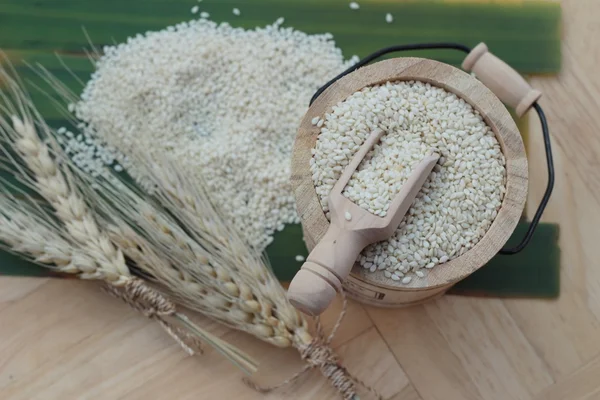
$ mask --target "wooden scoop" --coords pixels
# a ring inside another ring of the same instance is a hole
[[[362,250],[370,244],[390,238],[398,227],[424,183],[439,158],[438,154],[427,155],[416,167],[398,194],[392,201],[385,217],[379,217],[358,206],[341,194],[359,164],[383,134],[383,130],[376,130],[367,139],[353,158],[331,191],[328,200],[331,217],[331,222],[326,233],[310,254],[306,261],[290,283],[287,295],[291,304],[299,310],[310,315],[319,315],[330,305],[337,291],[341,290],[342,282],[348,275]]]

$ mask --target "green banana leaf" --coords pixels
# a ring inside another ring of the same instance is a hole
[[[506,297],[530,297],[557,298],[560,292],[560,250],[558,245],[559,227],[555,224],[542,223],[538,227],[528,246],[521,252],[516,255],[497,255],[488,264],[454,286],[449,293],[460,295]],[[509,247],[516,246],[524,236],[530,223],[520,223],[508,243]]]
[[[31,90],[32,98],[45,118],[55,126],[64,125],[61,114],[52,103],[51,91],[31,69],[30,65],[41,64],[77,93],[94,69],[84,50],[90,48],[90,40],[101,51],[103,46],[121,42],[130,36],[196,18],[190,11],[193,6],[198,6],[201,12],[208,12],[214,21],[227,21],[233,25],[249,28],[273,23],[279,17],[285,17],[285,25],[310,33],[331,32],[346,57],[364,56],[382,47],[405,43],[452,41],[472,46],[484,40],[493,52],[524,74],[557,73],[561,65],[560,40],[560,4],[550,1],[417,1],[360,0],[360,10],[350,10],[347,0],[205,0],[201,2],[189,0],[5,0],[0,3],[0,47],[16,67],[18,73],[29,86],[43,90]],[[276,234],[274,242],[266,249],[273,268],[280,280],[289,280],[301,265],[296,256],[306,254],[300,226],[291,225]],[[47,271],[35,265],[23,262],[11,254],[0,252],[0,274],[47,275]],[[401,55],[425,57],[459,65],[464,55],[453,51],[421,51],[405,53]],[[555,237],[537,240],[536,245],[557,249]],[[395,20],[387,24],[384,16],[390,12]],[[231,12],[236,7],[242,12],[238,17]],[[525,121],[518,121],[524,133],[526,129]],[[66,64],[72,72],[67,73]]]
[[[457,295],[507,297],[527,297],[556,298],[560,291],[560,250],[558,245],[559,229],[557,224],[541,223],[537,228],[528,246],[521,252],[515,255],[497,255],[490,262],[470,276],[456,284],[448,293]],[[273,264],[277,266],[275,273],[281,282],[289,283],[303,263],[295,259],[292,251],[284,252],[276,245],[271,249],[267,249]],[[276,233],[274,244],[279,241],[294,244],[288,250],[294,250],[296,254],[306,257],[308,251],[302,244],[302,232],[300,227],[296,225],[289,225],[284,231]],[[521,221],[507,243],[507,247],[514,247],[520,242],[529,226],[529,222]]]

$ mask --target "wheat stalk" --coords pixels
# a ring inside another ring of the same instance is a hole
[[[178,203],[170,203],[160,187],[156,193],[159,204],[154,203],[130,186],[105,177],[94,181],[100,188],[98,195],[106,199],[98,205],[111,228],[113,240],[149,275],[168,290],[169,294],[181,304],[205,314],[229,326],[246,331],[272,344],[283,347],[312,341],[306,322],[287,300],[282,287],[272,275],[264,260],[247,246],[237,231],[230,230],[218,211],[209,204],[199,205],[202,199],[209,201],[204,192],[190,195],[187,201],[196,207],[192,215],[187,212],[191,209]],[[208,205],[210,209],[200,210]]]
[[[267,329],[268,335],[263,335],[263,339],[280,346],[301,345],[309,343],[312,339],[308,333],[306,321],[287,300],[284,290],[272,273],[266,259],[256,252],[246,243],[238,229],[227,221],[216,206],[212,203],[203,181],[197,181],[193,183],[168,160],[157,160],[153,162],[147,159],[140,159],[137,164],[157,186],[157,196],[162,204],[180,221],[184,222],[187,230],[197,243],[211,255],[210,265],[213,269],[211,276],[215,276],[234,299],[239,308],[253,313],[253,322],[272,327],[272,331]],[[188,298],[189,306],[202,304],[200,296]]]
[[[256,370],[256,364],[245,354],[193,324],[185,315],[176,311],[174,304],[158,291],[131,274],[122,251],[110,239],[107,231],[98,225],[95,214],[87,205],[80,193],[79,182],[72,174],[66,158],[62,164],[55,160],[61,149],[53,142],[53,132],[45,123],[22,89],[20,83],[12,78],[4,69],[0,67],[0,77],[12,93],[12,100],[5,94],[0,92],[3,102],[0,106],[0,110],[10,115],[10,123],[4,117],[0,117],[0,136],[3,142],[0,146],[0,151],[4,154],[3,167],[13,171],[21,182],[41,196],[51,205],[61,225],[54,224],[53,217],[46,213],[34,213],[30,219],[24,218],[28,207],[25,203],[21,204],[9,193],[7,185],[3,185],[4,201],[9,206],[0,215],[0,239],[12,250],[45,264],[57,262],[56,268],[65,272],[74,273],[83,279],[102,280],[116,288],[112,292],[146,315],[159,320],[160,324],[189,352],[193,351],[164,318],[170,316],[176,318],[188,331],[212,345],[244,371],[249,374]],[[55,249],[37,248],[30,239],[36,236],[36,232],[55,233]],[[38,135],[34,121],[46,137],[47,144]],[[30,196],[24,195],[29,205],[34,204]],[[54,250],[61,255],[49,253],[45,250]],[[68,257],[71,262],[65,265]]]
[[[94,199],[94,206],[102,217],[102,225],[110,231],[111,238],[144,273],[180,304],[201,312],[231,327],[246,331],[263,340],[281,347],[295,346],[308,364],[307,368],[318,367],[346,399],[355,397],[355,381],[339,363],[330,346],[332,335],[325,339],[321,331],[315,338],[308,331],[306,321],[287,300],[284,290],[272,274],[266,261],[246,243],[239,229],[230,225],[211,201],[203,182],[191,182],[168,160],[150,161],[144,153],[144,148],[137,154],[127,154],[137,171],[143,172],[145,188],[147,181],[152,185],[150,192],[156,195],[157,202],[150,200],[147,195],[117,180],[111,174],[89,182],[88,190],[95,185],[100,188],[95,194],[87,197]],[[64,86],[55,80],[47,79],[59,94],[66,97]]]
[[[57,216],[63,224],[70,238],[81,246],[96,261],[94,270],[82,271],[78,276],[83,279],[100,279],[117,286],[122,286],[132,277],[126,264],[122,252],[113,245],[107,235],[100,230],[92,213],[78,192],[69,168],[56,162],[52,155],[57,149],[50,129],[45,123],[22,89],[20,82],[12,77],[4,68],[0,67],[0,78],[12,96],[2,93],[3,104],[0,110],[10,116],[10,124],[4,117],[0,119],[0,131],[4,144],[2,148],[7,164],[12,166],[24,184],[38,192],[54,209]],[[49,143],[45,143],[38,134],[34,121],[38,121],[38,127]]]
[[[94,259],[88,256],[86,252],[78,250],[66,239],[58,226],[52,224],[44,217],[39,214],[39,210],[31,204],[29,198],[17,199],[9,193],[4,193],[0,198],[0,240],[8,251],[27,257],[32,261],[62,273],[82,275],[87,272],[92,272],[96,267]],[[231,357],[229,353],[236,354],[235,359],[242,369],[252,372],[256,368],[247,357],[236,348],[191,323],[185,315],[173,311],[173,316],[204,341],[219,351],[225,350],[227,357]],[[163,326],[178,342],[182,340],[181,335],[170,325]],[[110,292],[127,302],[128,298],[123,291]],[[188,353],[193,354],[194,350],[184,341],[179,343]],[[143,313],[147,314],[147,307],[138,307],[135,303],[131,306]],[[170,310],[173,306],[166,303],[163,309]],[[130,283],[137,282],[133,278]]]
[[[92,256],[96,262],[94,269],[80,272],[79,277],[83,279],[100,279],[117,286],[124,286],[132,277],[126,263],[122,252],[113,245],[108,237],[98,226],[93,215],[88,208],[85,202],[79,195],[66,168],[60,168],[51,157],[49,148],[38,136],[32,121],[26,119],[23,121],[13,114],[12,119],[13,130],[10,134],[14,141],[14,148],[32,173],[29,177],[37,190],[54,209],[70,237],[81,246],[84,251]]]
[[[138,260],[143,269],[179,303],[203,313],[231,327],[248,332],[263,340],[280,347],[296,347],[308,364],[307,368],[318,366],[345,398],[353,398],[355,394],[354,379],[340,365],[330,346],[331,334],[326,340],[321,332],[316,338],[309,333],[306,321],[287,300],[283,289],[262,257],[246,244],[239,230],[229,224],[212,202],[201,181],[192,183],[167,160],[138,159],[136,165],[155,186],[153,191],[158,204],[112,176],[95,179],[103,198],[98,205],[108,224],[112,224],[115,239],[128,256]]]

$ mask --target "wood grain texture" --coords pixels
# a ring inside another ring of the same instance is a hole
[[[467,368],[461,364],[460,360],[454,352],[433,319],[427,313],[423,305],[397,310],[390,310],[369,307],[368,311],[379,331],[389,345],[391,350],[411,382],[418,391],[423,399],[477,400],[482,398]]]
[[[402,391],[392,398],[392,400],[422,400],[422,399],[419,394],[416,390],[412,385],[407,385]]]
[[[445,297],[434,303],[400,310],[388,310],[351,303],[346,321],[336,339],[336,345],[350,371],[393,400],[599,400],[600,312],[600,145],[600,75],[596,73],[600,62],[600,4],[595,0],[569,0],[563,2],[564,21],[563,72],[557,77],[536,77],[530,81],[545,94],[541,102],[549,118],[557,170],[556,188],[544,219],[561,223],[562,287],[560,298],[554,301],[512,299],[508,300]],[[326,381],[315,372],[282,391],[263,396],[248,390],[240,381],[241,375],[210,349],[201,357],[188,358],[159,327],[98,291],[96,286],[79,282],[0,277],[0,399],[9,400],[216,399],[220,398],[259,399],[335,399]],[[293,374],[301,365],[296,351],[279,349],[198,318],[210,331],[234,341],[260,360],[260,382],[274,383]],[[545,189],[546,177],[543,152],[538,142],[539,132],[530,132],[530,207],[534,207]],[[330,327],[335,315],[326,314]]]
[[[218,354],[208,348],[203,356],[187,357],[157,324],[128,309],[125,305],[101,292],[97,285],[73,280],[50,281],[31,292],[28,285],[40,281],[34,278],[3,278],[2,282],[25,288],[29,293],[19,301],[7,300],[0,312],[0,355],[0,396],[1,400],[14,399],[129,399],[170,398],[182,399],[221,398],[261,399],[266,397],[247,388],[241,381],[242,375]],[[349,308],[348,326],[336,338],[334,345],[351,373],[390,398],[409,383],[404,373],[360,306],[352,303]],[[295,349],[279,349],[239,332],[232,331],[199,316],[196,321],[212,332],[245,349],[260,363],[260,372],[252,378],[264,385],[277,384],[301,369],[303,365]],[[296,399],[336,399],[335,392],[317,372],[311,372],[286,388],[268,395],[266,399],[278,399],[291,396]],[[341,305],[340,301],[324,316],[326,329],[332,325]],[[206,392],[208,397],[197,397]]]
[[[600,357],[596,357],[590,362],[583,366],[573,373],[545,390],[536,396],[536,400],[562,400],[566,399],[573,400],[594,400],[600,398],[600,379],[597,378],[600,376]]]
[[[330,225],[322,209],[313,185],[310,161],[320,129],[311,123],[314,118],[324,119],[325,114],[331,112],[334,106],[362,88],[391,81],[416,80],[427,82],[452,92],[469,103],[480,113],[497,137],[506,160],[506,192],[497,216],[486,234],[473,248],[461,256],[446,263],[444,267],[431,270],[424,279],[413,280],[410,284],[404,285],[385,277],[382,272],[368,273],[356,265],[351,273],[358,278],[398,292],[398,297],[406,290],[406,299],[398,304],[410,303],[430,295],[431,289],[447,287],[475,271],[489,261],[504,245],[514,230],[524,208],[528,185],[528,166],[523,142],[514,121],[505,107],[489,89],[470,75],[452,66],[431,60],[418,58],[394,58],[365,66],[335,82],[316,99],[305,115],[299,128],[292,156],[292,180],[298,211],[307,235],[311,242],[318,242],[325,237]]]

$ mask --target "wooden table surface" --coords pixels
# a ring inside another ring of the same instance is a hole
[[[552,133],[557,174],[556,190],[544,219],[561,223],[562,293],[557,301],[483,299],[447,296],[433,303],[401,310],[376,309],[352,303],[341,331],[334,343],[349,370],[388,398],[396,400],[585,400],[600,399],[600,244],[600,132],[600,2],[596,0],[564,0],[564,20],[563,71],[559,77],[535,78],[532,83],[546,94],[541,103],[546,109]],[[200,357],[187,357],[159,327],[98,290],[96,285],[76,281],[27,278],[1,278],[0,283],[0,400],[60,399],[208,399],[219,398],[260,399],[265,397],[245,387],[238,372],[211,349]],[[296,371],[301,366],[296,351],[278,349],[205,320],[209,329],[235,342],[261,361],[259,382],[276,383]],[[324,399],[337,398],[317,372],[265,398]],[[543,154],[539,134],[531,133],[532,204],[540,198],[546,183]],[[327,314],[329,321],[336,311]]]

